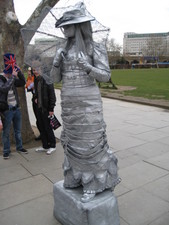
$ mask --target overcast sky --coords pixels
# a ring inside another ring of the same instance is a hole
[[[83,0],[89,12],[100,22],[104,25],[110,28],[110,33],[109,38],[114,38],[116,43],[122,45],[123,41],[123,36],[125,32],[146,33],[165,32],[169,32],[169,0],[143,0],[139,1],[133,0]],[[21,24],[24,24],[30,16],[41,0],[14,0],[15,8],[16,13]],[[60,0],[56,6],[60,7],[68,5],[75,5],[73,4],[79,0]]]

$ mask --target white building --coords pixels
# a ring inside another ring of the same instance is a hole
[[[165,33],[147,33],[139,34],[131,32],[130,33],[128,32],[129,33],[124,33],[123,44],[123,53],[124,55],[137,56],[156,56],[156,57],[160,55],[166,56],[169,55],[169,32]]]

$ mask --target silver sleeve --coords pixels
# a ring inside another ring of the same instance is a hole
[[[52,66],[52,68],[50,72],[50,77],[54,84],[55,82],[58,83],[62,80],[62,78],[60,69],[60,65],[59,67],[55,66]]]
[[[92,65],[91,70],[88,75],[96,79],[97,81],[102,82],[108,82],[111,76],[111,74],[109,66],[107,53],[106,49],[103,45],[99,44],[95,44],[94,48],[93,59],[93,67]]]

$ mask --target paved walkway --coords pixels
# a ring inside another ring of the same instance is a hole
[[[112,148],[119,160],[119,173],[123,181],[116,187],[115,191],[118,201],[121,225],[169,225],[169,110],[114,100],[103,98],[104,113],[104,117],[107,124],[107,132],[109,144]],[[60,143],[58,143],[56,152],[52,155],[48,156],[44,153],[36,153],[34,149],[29,149],[29,155],[18,154],[14,152],[9,160],[4,160],[0,155],[0,225],[60,225],[53,216],[53,184],[58,181],[63,179],[62,163],[63,161],[63,150]],[[31,125],[35,125],[35,119],[32,110],[29,92],[27,95]],[[60,92],[56,90],[57,99],[56,114],[60,119]],[[55,133],[56,137],[60,136],[61,127]]]

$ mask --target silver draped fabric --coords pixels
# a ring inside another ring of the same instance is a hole
[[[64,183],[64,187],[76,187],[83,184],[84,191],[93,191],[100,192],[108,188],[114,189],[115,186],[120,180],[117,173],[117,160],[107,142],[106,127],[103,117],[102,101],[99,90],[95,81],[105,82],[109,80],[110,76],[110,70],[108,66],[107,51],[106,53],[105,44],[108,37],[109,29],[101,24],[96,19],[91,21],[92,31],[92,38],[94,41],[94,48],[92,57],[87,57],[89,64],[93,66],[89,74],[88,74],[77,65],[77,48],[73,45],[64,56],[60,67],[53,67],[53,60],[56,49],[65,48],[67,41],[63,36],[61,29],[54,29],[57,19],[67,11],[79,8],[79,5],[62,8],[53,8],[49,10],[48,7],[42,11],[39,21],[44,17],[44,19],[37,29],[37,22],[31,26],[21,30],[25,48],[25,53],[24,60],[26,64],[39,72],[44,78],[48,84],[62,81],[61,99],[63,127],[61,136],[61,140],[65,153],[65,157],[63,165],[65,178]],[[90,17],[90,14],[85,7],[85,15]],[[35,34],[31,40],[32,33],[36,33]]]
[[[60,68],[53,67],[51,71],[51,76],[58,82],[62,80],[61,101],[62,111],[63,129],[61,135],[61,142],[64,148],[65,156],[63,165],[64,173],[64,186],[66,187],[73,188],[82,185],[84,191],[94,191],[97,193],[109,188],[113,189],[120,181],[117,172],[117,159],[112,152],[107,142],[106,127],[103,116],[102,102],[100,92],[95,79],[102,81],[108,81],[110,77],[110,71],[108,65],[107,54],[105,48],[103,48],[101,44],[94,44],[93,56],[92,59],[88,58],[89,63],[93,65],[92,69],[89,74],[88,74],[77,65],[75,46],[72,47],[63,58]]]

